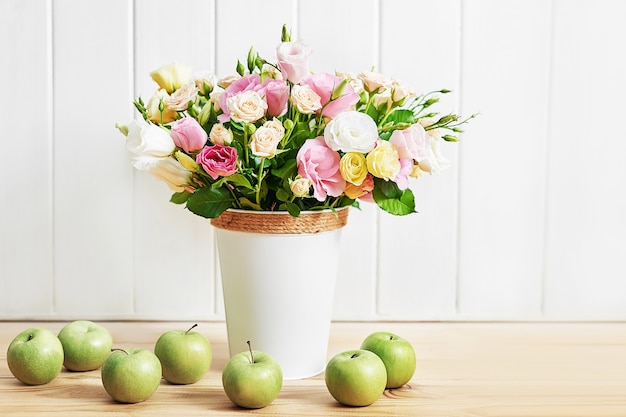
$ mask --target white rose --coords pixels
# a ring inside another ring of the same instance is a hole
[[[328,123],[324,131],[324,138],[327,145],[334,151],[367,153],[374,149],[378,136],[377,126],[371,117],[366,114],[355,111],[346,111],[341,113]]]
[[[299,112],[303,114],[311,114],[322,108],[321,99],[319,95],[308,85],[299,85],[297,84],[292,86],[290,100]]]
[[[128,134],[126,138],[126,147],[133,161],[135,168],[144,170],[143,166],[143,161],[149,161],[155,159],[161,159],[169,157],[175,149],[175,144],[167,131],[160,127],[146,122],[142,120],[133,120],[128,127]]]
[[[261,96],[255,91],[249,90],[228,98],[227,104],[231,119],[236,122],[245,122],[252,123],[264,117],[268,106]]]
[[[269,127],[261,126],[252,134],[251,138],[250,147],[252,152],[255,156],[271,158],[275,155],[278,144],[282,138],[282,136],[276,129]]]
[[[158,160],[154,160],[147,171],[156,178],[165,182],[172,191],[177,192],[184,191],[185,187],[188,183],[192,175],[192,173],[183,167],[179,161],[173,158],[163,158]]]
[[[218,123],[213,125],[211,129],[209,134],[209,138],[213,144],[228,145],[232,142],[233,137],[231,131],[225,128],[223,124]]]

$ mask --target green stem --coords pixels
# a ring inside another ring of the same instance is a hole
[[[261,206],[260,197],[261,186],[264,176],[264,164],[266,157],[262,157],[259,165],[259,169],[256,187],[256,202],[258,206]]]

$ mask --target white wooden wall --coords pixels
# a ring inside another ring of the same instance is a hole
[[[335,298],[335,318],[354,320],[626,320],[626,46],[626,2],[619,0],[208,0],[0,0],[0,116],[0,319],[223,319],[222,305],[213,234],[209,223],[168,202],[170,192],[165,185],[131,169],[116,124],[133,118],[132,97],[150,95],[154,87],[147,73],[163,64],[178,60],[223,76],[233,72],[237,58],[244,59],[251,44],[265,57],[272,58],[284,22],[313,47],[312,69],[359,72],[374,67],[425,91],[446,87],[455,91],[442,102],[441,110],[482,114],[469,126],[461,144],[444,148],[454,167],[440,175],[414,182],[419,214],[398,219],[371,208],[355,211],[344,233],[343,258]]]

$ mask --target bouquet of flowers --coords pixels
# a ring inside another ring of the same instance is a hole
[[[309,70],[310,48],[303,42],[293,40],[284,25],[281,42],[276,49],[277,63],[269,63],[251,47],[247,57],[247,65],[237,62],[236,74],[217,80],[209,73],[191,74],[190,68],[173,62],[149,74],[159,87],[146,104],[140,97],[134,103],[141,116],[127,125],[116,125],[126,137],[126,146],[135,168],[147,171],[165,182],[173,190],[172,201],[203,217],[214,218],[229,208],[269,211],[287,211],[294,217],[306,210],[334,209],[345,206],[359,206],[359,201],[375,202],[382,209],[395,215],[404,215],[415,212],[414,196],[409,187],[409,178],[440,171],[450,164],[441,153],[441,141],[456,141],[460,126],[474,116],[461,121],[456,114],[441,115],[429,109],[447,89],[417,96],[408,85],[374,72],[363,72],[355,76],[347,73],[313,73]]]

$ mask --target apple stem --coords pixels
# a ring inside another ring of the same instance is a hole
[[[28,337],[27,341],[29,341],[33,339],[34,337],[34,336],[32,333],[28,335]]]
[[[189,328],[186,332],[187,333],[188,333],[193,329],[199,325],[196,323],[194,325]]]
[[[254,359],[250,341],[247,341],[248,346],[250,354],[251,359],[251,363],[254,363]]]
[[[118,351],[124,352],[125,354],[129,355],[129,354],[126,350],[119,348],[113,348],[112,347],[111,352]]]
[[[358,356],[355,352],[351,357],[352,358],[354,358]]]

